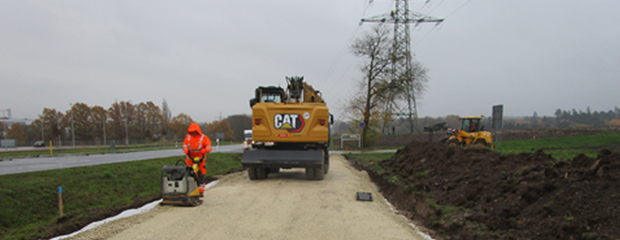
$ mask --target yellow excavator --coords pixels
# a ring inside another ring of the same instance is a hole
[[[466,117],[461,117],[461,129],[448,128],[446,132],[448,136],[440,141],[452,146],[469,146],[473,145],[485,147],[492,145],[492,134],[488,131],[484,131],[484,126],[481,126],[481,121],[484,116],[468,116]]]
[[[253,180],[266,179],[270,173],[278,173],[280,169],[305,168],[305,177],[309,180],[322,180],[329,170],[329,154],[328,149],[330,142],[330,127],[333,122],[333,116],[329,114],[329,110],[319,91],[315,91],[312,87],[303,81],[303,77],[286,77],[287,83],[286,92],[284,88],[272,86],[258,87],[255,91],[255,97],[250,100],[253,124],[252,131],[252,149],[245,149],[242,159],[242,165],[247,168],[249,179]]]

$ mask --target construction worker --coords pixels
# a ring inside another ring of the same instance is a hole
[[[471,125],[469,132],[475,132],[476,130],[476,122],[473,122],[472,120]]]
[[[206,157],[206,153],[210,153],[212,149],[210,139],[205,135],[203,135],[199,125],[196,123],[191,123],[188,129],[188,133],[185,138],[183,145],[183,150],[187,156],[186,161],[187,166],[193,166],[193,159],[197,157],[201,159],[199,165],[198,163],[199,172],[197,173],[198,177],[198,182],[200,186],[200,195],[202,196],[204,191],[205,183],[204,179],[206,174],[205,161]]]

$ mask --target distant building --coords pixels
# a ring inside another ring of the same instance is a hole
[[[13,123],[17,123],[16,122],[22,125],[29,125],[35,120],[24,118],[8,118],[4,119],[0,118],[0,122],[2,122],[6,124],[9,128]]]
[[[2,122],[9,126],[16,122],[22,125],[30,125],[33,121],[26,118],[12,118],[11,111],[10,107],[9,109],[0,109],[0,122]]]

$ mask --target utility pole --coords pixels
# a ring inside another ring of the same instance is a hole
[[[104,117],[103,124],[103,145],[106,145],[106,131],[107,123],[106,125],[107,121],[107,117],[108,116]]]
[[[73,115],[74,115],[73,110],[73,106],[70,102],[69,104],[71,107],[71,126],[72,136],[73,146],[75,149],[75,139],[74,130]]]
[[[408,115],[411,126],[411,132],[413,132],[414,125],[413,124],[414,119],[417,119],[417,108],[414,85],[415,77],[412,70],[412,59],[409,24],[413,23],[417,26],[421,23],[432,22],[439,24],[445,19],[441,19],[423,15],[419,13],[411,12],[407,0],[395,0],[395,9],[388,13],[360,20],[363,22],[368,22],[389,23],[394,24],[394,31],[392,51],[392,82],[398,81],[402,81],[406,82],[408,87],[404,90],[407,97],[408,108],[409,112]],[[390,110],[392,108],[390,103]]]
[[[127,147],[129,145],[128,142],[128,121],[127,117],[125,117],[126,127],[126,143]]]

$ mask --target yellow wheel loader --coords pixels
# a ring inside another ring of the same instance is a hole
[[[492,145],[492,134],[488,131],[484,131],[484,126],[481,125],[482,116],[468,116],[466,117],[461,117],[461,129],[448,128],[446,132],[448,136],[440,141],[452,146],[470,146],[475,145],[484,147]]]
[[[315,91],[311,86],[303,82],[303,77],[286,77],[288,83],[286,91],[280,87],[258,87],[255,91],[255,97],[249,101],[252,109],[252,148],[243,152],[242,165],[247,168],[248,176],[251,180],[266,179],[270,173],[278,173],[281,168],[305,168],[306,180],[322,180],[329,169],[329,154],[328,149],[330,142],[330,129],[333,119],[326,104],[323,100],[319,91]]]

